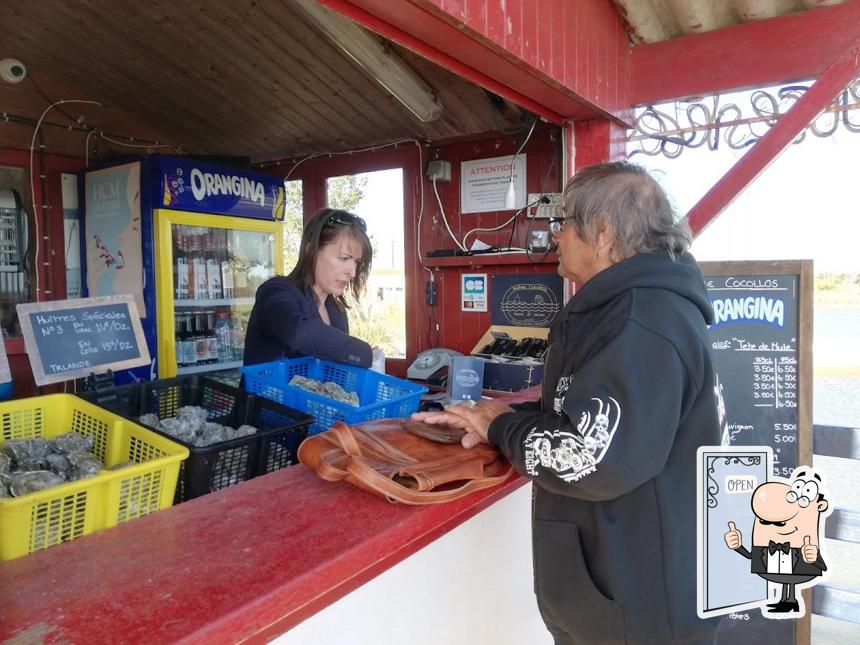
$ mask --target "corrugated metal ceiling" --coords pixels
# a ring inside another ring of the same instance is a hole
[[[641,44],[657,42],[680,36],[710,31],[744,22],[765,19],[824,6],[841,4],[848,0],[612,0],[624,22],[632,43]]]

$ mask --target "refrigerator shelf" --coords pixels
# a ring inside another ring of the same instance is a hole
[[[182,367],[178,367],[176,371],[177,375],[180,376],[232,369],[242,368],[244,362],[240,360],[238,361],[229,361]]]
[[[174,308],[194,308],[220,306],[252,306],[255,301],[255,297],[242,297],[240,298],[204,299],[178,299],[174,300]]]

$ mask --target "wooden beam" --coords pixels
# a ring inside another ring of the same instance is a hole
[[[626,130],[606,118],[587,121],[579,121],[575,123],[573,128],[574,138],[575,160],[570,170],[575,172],[586,166],[624,159]]]
[[[418,0],[394,3],[387,0],[319,0],[322,4],[367,28],[411,50],[446,69],[539,115],[549,121],[560,124],[564,118],[583,119],[610,118],[622,121],[629,119],[625,100],[622,107],[600,105],[560,82],[511,52],[500,49],[498,45],[432,4]],[[625,71],[629,62],[629,48],[616,55]],[[607,44],[607,61],[610,56]]]
[[[688,97],[781,83],[819,76],[828,66],[860,33],[860,0],[851,0],[843,4],[790,14],[771,19],[749,22],[718,30],[635,47],[632,53],[630,84],[630,105],[645,105]]]
[[[761,173],[860,72],[860,36],[858,36],[842,54],[838,56],[813,85],[777,123],[714,185],[690,211],[686,217],[694,235],[699,234]]]

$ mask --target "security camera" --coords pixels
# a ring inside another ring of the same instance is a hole
[[[19,60],[12,58],[0,59],[0,78],[7,83],[15,84],[19,83],[25,79],[27,74],[26,66]]]

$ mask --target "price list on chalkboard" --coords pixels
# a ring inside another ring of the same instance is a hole
[[[120,295],[107,297],[18,304],[17,308],[27,351],[30,357],[35,381],[41,385],[84,377],[90,374],[149,364],[149,355],[132,296]]]
[[[710,327],[713,354],[725,405],[727,426],[731,444],[748,446],[769,445],[773,450],[774,475],[788,477],[798,464],[798,275],[715,276],[708,275],[705,279],[716,322]]]

